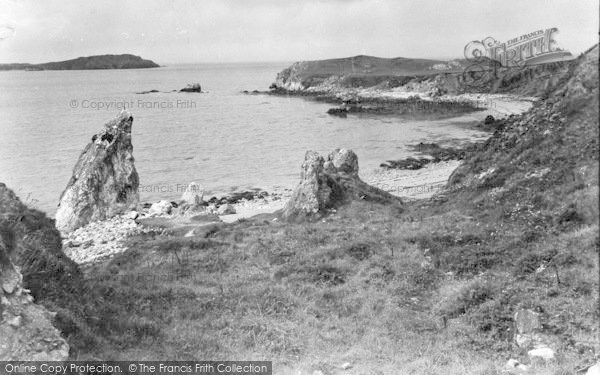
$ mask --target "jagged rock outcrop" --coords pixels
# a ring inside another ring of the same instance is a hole
[[[133,118],[128,111],[122,111],[120,115],[105,125],[103,130],[94,136],[80,156],[73,170],[73,174],[66,188],[61,195],[56,217],[56,227],[62,231],[68,232],[94,221],[101,220],[123,213],[135,208],[139,203],[139,194],[138,190],[139,180],[132,153],[131,133]]]
[[[14,197],[14,193],[6,188],[4,184],[0,184],[0,206],[1,210],[0,223],[0,361],[16,360],[61,361],[67,360],[69,353],[69,347],[56,328],[52,326],[51,321],[54,316],[43,307],[33,303],[33,298],[28,290],[23,288],[23,277],[19,271],[14,265],[11,258],[23,260],[26,252],[31,260],[25,265],[30,269],[32,265],[43,261],[56,265],[61,264],[50,259],[35,259],[35,256],[41,256],[49,253],[31,251],[32,245],[37,239],[23,238],[23,229],[34,220],[28,210],[14,211],[21,203]],[[41,233],[33,232],[32,237],[39,237]],[[37,275],[39,276],[43,270],[39,269]],[[45,271],[51,273],[49,266]]]
[[[336,149],[325,158],[313,151],[308,151],[305,156],[305,160],[302,165],[301,181],[292,194],[292,196],[281,211],[281,215],[285,218],[305,217],[319,214],[329,209],[338,207],[353,200],[363,200],[380,203],[401,204],[400,199],[384,191],[363,182],[358,175],[358,158],[352,150],[342,149]]]

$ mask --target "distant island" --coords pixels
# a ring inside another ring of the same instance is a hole
[[[33,71],[40,70],[84,70],[107,69],[129,69],[152,68],[160,67],[159,65],[150,60],[143,59],[139,56],[128,54],[122,54],[120,55],[101,55],[84,57],[63,61],[38,64],[20,63],[0,64],[0,70],[29,70]]]

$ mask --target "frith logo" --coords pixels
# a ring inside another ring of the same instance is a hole
[[[480,41],[472,41],[465,47],[464,54],[466,59],[472,61],[481,61],[487,59],[498,62],[501,66],[508,67],[516,67],[528,64],[536,64],[564,60],[572,57],[571,53],[556,46],[556,42],[553,37],[558,33],[557,27],[544,30],[540,30],[511,39],[507,42],[501,43],[492,37],[486,38]]]
[[[512,69],[517,68],[524,69],[533,65],[544,70],[544,65],[539,64],[558,61],[569,60],[573,58],[571,53],[558,47],[554,37],[558,32],[558,28],[551,28],[544,30],[538,30],[512,39],[502,44],[491,36],[480,41],[473,41],[467,44],[464,49],[464,56],[470,63],[463,71],[463,79],[461,83],[465,88],[479,89],[492,87],[499,77],[497,73],[500,68]]]

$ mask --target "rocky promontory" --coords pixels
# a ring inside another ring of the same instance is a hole
[[[297,96],[337,105],[327,111],[328,114],[344,118],[352,114],[408,116],[412,118],[443,119],[480,110],[491,110],[495,117],[504,109],[496,107],[508,98],[514,106],[521,106],[527,109],[530,102],[536,97],[542,96],[568,70],[569,61],[561,61],[517,67],[492,67],[488,64],[480,65],[483,73],[476,75],[468,74],[473,62],[462,59],[456,59],[451,61],[397,58],[387,59],[368,56],[357,56],[337,59],[297,62],[280,72],[269,88],[269,95]]]
[[[131,131],[133,118],[128,111],[122,111],[119,116],[106,124],[103,130],[94,135],[80,156],[73,170],[73,174],[61,196],[56,216],[56,227],[65,232],[71,231],[93,221],[102,220],[135,208],[139,202],[139,194],[138,190],[139,180],[132,153]]]
[[[468,65],[466,60],[459,59],[448,61],[427,59],[395,58],[383,58],[371,56],[360,55],[352,57],[321,60],[296,62],[278,74],[272,87],[290,91],[296,91],[319,87],[325,87],[334,83],[347,87],[366,87],[373,86],[383,83],[387,85],[391,83],[397,85],[409,80],[400,78],[423,74],[433,74],[447,72],[459,72]]]

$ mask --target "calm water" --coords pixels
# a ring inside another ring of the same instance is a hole
[[[142,200],[173,199],[182,196],[179,190],[193,180],[203,185],[209,194],[221,194],[232,190],[256,187],[271,190],[294,186],[298,181],[300,165],[307,149],[325,152],[341,147],[352,148],[358,155],[362,174],[373,172],[382,161],[407,156],[406,145],[433,138],[468,138],[482,135],[443,121],[416,121],[386,117],[368,118],[349,117],[345,119],[329,116],[325,112],[331,106],[298,98],[285,98],[242,94],[241,90],[266,89],[286,63],[271,64],[185,65],[140,70],[0,72],[0,180],[16,191],[22,200],[53,215],[61,192],[65,188],[80,152],[102,125],[119,113],[117,106],[127,106],[134,116],[133,137],[135,163],[140,177]],[[157,93],[140,95],[135,92],[154,89],[168,91],[181,88],[192,82],[201,82],[205,94],[181,93]],[[112,107],[98,109],[101,104]]]

